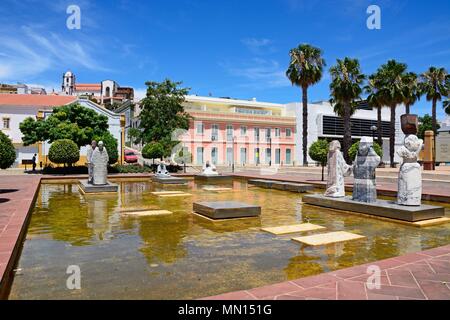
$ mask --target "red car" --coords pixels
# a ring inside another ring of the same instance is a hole
[[[135,153],[134,151],[130,150],[125,150],[124,155],[124,159],[126,163],[137,163],[138,161],[138,157]]]

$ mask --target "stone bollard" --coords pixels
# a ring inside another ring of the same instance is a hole
[[[435,170],[434,165],[434,132],[431,130],[427,130],[429,131],[425,131],[424,147],[423,156],[423,169],[428,171],[433,170]]]

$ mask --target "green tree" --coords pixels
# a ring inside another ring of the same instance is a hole
[[[326,140],[320,139],[312,144],[310,147],[308,152],[311,159],[320,163],[322,168],[322,181],[324,181],[324,168],[327,164],[327,160],[328,154],[329,144]]]
[[[37,142],[46,141],[51,142],[62,139],[69,139],[73,141],[80,147],[91,143],[94,136],[98,136],[104,134],[108,129],[108,120],[106,116],[98,114],[95,111],[77,104],[69,105],[55,108],[50,116],[44,120],[36,120],[30,117],[24,120],[20,125],[20,129],[23,135],[22,139],[25,146],[31,145]]]
[[[10,138],[5,134],[1,131],[0,132],[0,169],[6,169],[10,167],[15,161],[16,157],[16,152],[13,144]]]
[[[130,141],[134,144],[139,144],[141,141],[141,131],[137,128],[130,128],[128,131],[128,137]]]
[[[105,132],[101,135],[93,137],[97,142],[102,141],[103,141],[105,147],[108,153],[109,160],[109,164],[111,165],[117,163],[119,159],[118,142],[116,138],[109,132]]]
[[[375,81],[377,100],[382,105],[390,107],[390,159],[391,167],[395,167],[394,161],[395,143],[395,133],[396,109],[399,104],[405,103],[406,100],[405,95],[405,86],[407,82],[407,65],[403,63],[400,63],[394,60],[389,60],[388,62],[380,67],[372,77]]]
[[[62,164],[71,166],[75,163],[79,161],[80,155],[79,148],[75,142],[69,139],[61,139],[53,142],[49,150],[48,156],[50,161],[57,164]]]
[[[419,123],[418,134],[417,134],[419,138],[424,139],[425,135],[425,131],[433,130],[433,121],[432,117],[428,114],[426,114],[422,117],[419,117]],[[437,130],[441,129],[440,128],[440,126],[438,123],[437,125]]]
[[[179,143],[176,139],[173,139],[172,134],[178,129],[182,129],[187,130],[189,127],[190,115],[184,111],[183,103],[188,92],[188,88],[180,88],[181,82],[175,82],[167,79],[160,83],[156,82],[147,82],[147,92],[146,96],[141,102],[142,110],[140,114],[140,118],[141,138],[143,143],[158,142],[164,147],[164,155],[169,155],[173,147]]]
[[[447,100],[443,102],[444,112],[445,110],[446,114],[450,115],[450,99],[447,99]]]
[[[352,160],[353,162],[355,158],[359,149],[359,141],[356,141],[351,147],[349,151],[349,155]],[[383,152],[382,148],[378,143],[374,142],[373,144],[373,148],[374,150],[381,159],[383,156]]]
[[[165,149],[163,145],[161,143],[157,142],[152,142],[145,145],[142,150],[142,156],[146,159],[156,159],[160,158],[162,159],[165,154]]]
[[[410,107],[415,104],[416,101],[420,99],[421,94],[420,93],[418,79],[418,75],[412,72],[410,72],[405,75],[403,82],[404,82],[403,90],[404,88],[404,98],[405,110],[406,114],[410,114]]]
[[[445,97],[449,97],[449,91],[448,82],[449,75],[445,69],[443,68],[430,67],[426,72],[421,75],[420,90],[426,97],[427,101],[432,101],[432,129],[436,136],[437,132],[437,102],[442,100]]]
[[[364,91],[368,94],[367,101],[370,107],[377,109],[377,136],[378,144],[381,145],[383,144],[382,135],[382,111],[383,105],[380,101],[379,97],[378,88],[377,86],[379,82],[376,76],[378,75],[374,74],[369,76],[367,86],[365,86]]]
[[[305,167],[308,164],[307,157],[307,149],[308,143],[307,139],[308,131],[308,88],[321,80],[323,73],[323,69],[326,64],[322,56],[323,53],[321,49],[312,46],[308,44],[302,44],[297,47],[292,49],[289,51],[290,61],[286,74],[292,84],[302,88],[302,102],[303,108],[302,115],[303,133],[302,131],[303,157],[303,163]]]
[[[351,145],[351,117],[354,113],[356,109],[356,101],[361,99],[362,89],[362,85],[366,76],[361,71],[359,60],[346,57],[342,60],[337,58],[337,64],[330,68],[330,72],[332,80],[330,85],[331,95],[331,101],[335,104],[334,111],[338,116],[342,117],[344,126],[343,149],[344,158],[348,162],[350,162],[348,151]]]

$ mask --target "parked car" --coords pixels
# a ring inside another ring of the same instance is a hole
[[[138,157],[134,151],[130,150],[125,150],[124,155],[124,159],[126,163],[137,163],[138,161]]]

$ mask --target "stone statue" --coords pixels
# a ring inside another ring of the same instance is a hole
[[[162,162],[158,165],[157,170],[155,176],[162,178],[166,178],[171,177],[171,176],[168,171],[164,162]]]
[[[418,155],[422,148],[423,140],[412,134],[405,137],[404,146],[398,149],[397,153],[403,160],[400,168],[398,180],[398,188],[397,203],[401,205],[410,206],[421,206],[422,190],[422,181],[421,168],[417,160]]]
[[[98,144],[98,147],[94,150],[92,155],[91,160],[93,167],[93,185],[104,185],[108,184],[107,179],[107,169],[109,158],[106,148],[105,149],[104,144],[101,140]]]
[[[92,144],[88,146],[87,151],[87,159],[88,173],[89,177],[88,179],[88,183],[91,184],[93,183],[93,170],[92,157],[93,153],[97,146],[97,142],[94,140],[90,143]]]
[[[359,148],[353,165],[354,183],[352,200],[369,203],[373,203],[377,201],[376,180],[376,169],[380,163],[381,159],[376,153],[373,147],[373,138],[366,137],[362,137],[359,144]]]
[[[202,169],[202,174],[207,175],[218,175],[218,173],[216,167],[208,161],[206,161],[206,162]]]
[[[328,157],[328,162],[327,169],[328,173],[327,184],[327,189],[325,193],[325,196],[334,198],[345,197],[345,193],[344,176],[349,176],[352,171],[352,166],[347,165],[342,154],[340,150],[341,146],[339,141],[335,140],[330,143]]]

